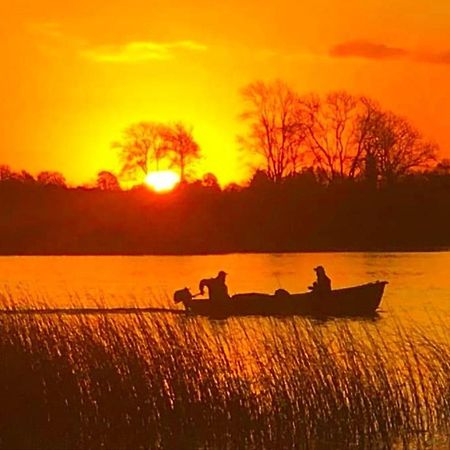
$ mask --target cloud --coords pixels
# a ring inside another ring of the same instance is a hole
[[[95,62],[122,63],[136,63],[154,60],[168,60],[174,58],[177,52],[182,51],[192,51],[197,52],[202,51],[206,51],[208,47],[193,41],[182,41],[163,43],[148,41],[142,41],[132,42],[120,45],[107,45],[85,48],[80,51],[81,56]]]
[[[96,62],[109,63],[140,63],[150,61],[160,61],[173,59],[181,52],[200,52],[208,50],[206,46],[197,42],[190,40],[182,40],[171,42],[141,41],[134,41],[117,45],[94,45],[86,40],[70,34],[66,34],[60,24],[56,22],[36,22],[28,24],[28,29],[31,34],[37,37],[35,44],[46,54],[53,57],[57,57],[58,52],[74,54],[85,59]]]
[[[450,65],[450,51],[415,51],[399,47],[395,47],[384,44],[361,40],[354,40],[341,43],[331,48],[328,54],[332,57],[339,58],[359,58],[375,60],[400,60],[400,59],[429,64],[446,65]]]
[[[415,57],[416,60],[422,62],[433,64],[450,65],[450,51],[446,51],[448,52],[432,53],[418,53]]]
[[[355,40],[342,43],[335,46],[329,52],[332,57],[346,58],[353,57],[371,59],[400,59],[408,56],[409,52],[403,48],[393,47],[383,44],[360,40]]]

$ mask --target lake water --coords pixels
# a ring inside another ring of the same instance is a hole
[[[231,293],[255,291],[272,292],[280,287],[292,292],[305,291],[314,278],[313,266],[324,265],[335,288],[356,285],[377,280],[389,281],[377,320],[340,319],[323,322],[311,321],[314,330],[331,330],[324,338],[331,348],[340,349],[335,337],[341,334],[333,334],[334,324],[350,324],[352,332],[364,339],[367,328],[376,330],[371,336],[377,338],[378,325],[383,330],[381,352],[398,338],[396,327],[398,322],[406,329],[419,326],[421,330],[425,330],[448,342],[448,320],[450,316],[450,252],[430,253],[313,253],[291,254],[235,254],[215,256],[191,256],[39,257],[0,257],[0,295],[29,307],[30,300],[37,307],[101,307],[157,306],[174,307],[171,297],[174,290],[187,286],[195,292],[200,278],[215,276],[220,269],[229,272],[228,284]],[[266,338],[278,339],[276,332],[290,332],[291,318],[237,318],[225,321],[212,322],[202,318],[189,319],[186,323],[207,324],[213,332],[222,337],[250,331],[251,340],[239,339],[239,347],[227,347],[228,367],[240,368],[238,372],[259,378],[260,363],[271,350]],[[396,344],[388,349],[396,376],[404,369],[402,363],[409,359],[402,355],[407,347]],[[448,438],[445,434],[425,436],[433,441],[433,449],[449,448]],[[411,384],[418,375],[406,373],[406,381]],[[170,315],[176,321],[185,321],[184,317]],[[440,370],[434,379],[445,379]],[[272,365],[269,357],[263,367]],[[374,361],[363,356],[361,361]],[[293,318],[294,324],[303,319]],[[123,316],[115,316],[119,322]],[[412,440],[411,448],[417,448]],[[389,335],[395,340],[389,342]]]
[[[406,316],[418,321],[434,318],[448,318],[450,314],[450,252],[420,253],[373,253],[310,253],[288,254],[239,254],[200,256],[102,256],[0,257],[0,292],[13,294],[15,298],[31,297],[35,302],[60,307],[101,305],[115,307],[163,305],[173,307],[171,300],[173,291],[186,286],[195,292],[200,278],[215,276],[220,269],[229,273],[228,282],[230,293],[247,292],[272,292],[280,287],[292,292],[305,291],[314,278],[313,266],[324,265],[335,288],[355,285],[377,280],[389,281],[381,306],[381,318]]]

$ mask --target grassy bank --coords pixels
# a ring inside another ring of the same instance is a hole
[[[218,322],[166,315],[70,316],[0,315],[0,449],[73,449],[77,448],[142,449],[331,448],[377,448],[429,442],[445,432],[450,421],[450,345],[446,338],[444,324],[431,335],[419,330],[412,332],[398,326],[386,335],[373,323],[342,323],[319,324],[306,320],[253,319]]]

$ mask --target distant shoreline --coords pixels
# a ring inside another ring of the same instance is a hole
[[[432,248],[428,247],[401,248],[391,247],[385,248],[337,249],[303,249],[271,251],[259,250],[261,251],[231,251],[211,252],[207,253],[201,252],[195,253],[185,252],[155,252],[151,253],[147,252],[124,252],[120,253],[114,252],[95,253],[73,252],[43,253],[0,253],[0,257],[46,257],[85,256],[164,256],[214,256],[263,254],[297,254],[320,253],[412,253],[441,253],[450,251],[450,247],[436,247]]]
[[[225,191],[193,183],[162,197],[142,189],[124,192],[76,190],[30,186],[19,183],[0,183],[0,255],[137,255],[220,255],[234,253],[411,252],[441,252],[450,250],[450,176],[424,179],[418,175],[395,184],[375,189],[361,182],[323,185],[313,177],[303,174],[280,185],[254,183],[237,191]]]

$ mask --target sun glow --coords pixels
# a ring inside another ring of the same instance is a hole
[[[174,171],[167,170],[165,171],[160,171],[152,172],[147,175],[145,179],[145,183],[155,191],[158,192],[166,192],[172,190],[180,181],[180,176]]]

